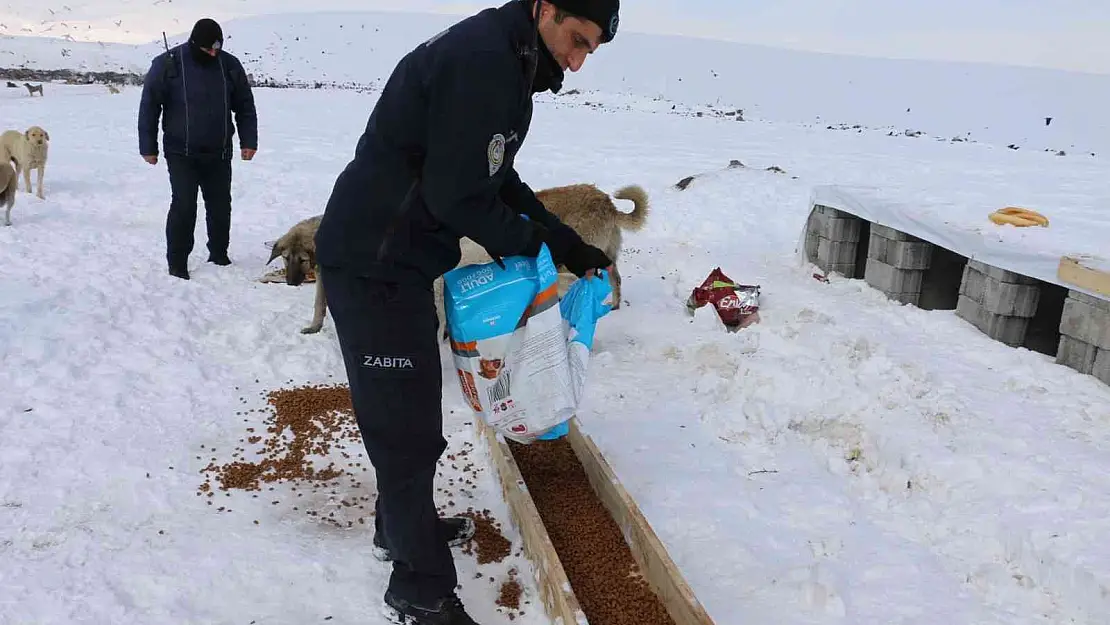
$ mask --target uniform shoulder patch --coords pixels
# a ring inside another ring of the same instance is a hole
[[[500,133],[495,133],[491,139],[487,148],[487,155],[489,170],[489,174],[491,177],[499,171],[504,159],[505,147],[506,141],[504,135]]]

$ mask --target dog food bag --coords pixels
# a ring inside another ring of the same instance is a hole
[[[608,307],[596,299],[609,297],[607,280],[577,280],[567,294],[566,307],[560,304],[557,287],[557,270],[545,245],[536,258],[517,256],[502,259],[503,267],[494,262],[457,268],[444,275],[444,307],[454,363],[464,397],[485,423],[508,439],[527,444],[546,434],[549,439],[565,434],[566,424],[578,407],[584,384],[587,361],[596,319],[608,312]]]
[[[599,271],[596,278],[576,280],[568,289],[560,304],[560,310],[567,336],[568,361],[570,365],[576,406],[580,405],[585,387],[588,362],[593,343],[597,321],[610,312],[613,304],[612,289],[607,272]],[[541,440],[554,440],[566,435],[570,431],[568,419],[537,438]]]
[[[711,303],[714,307],[720,319],[729,331],[736,331],[759,322],[760,289],[759,285],[744,285],[736,283],[725,275],[719,267],[714,269],[701,285],[694,288],[687,302],[687,308],[691,316],[699,308]]]

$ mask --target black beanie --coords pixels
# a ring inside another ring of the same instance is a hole
[[[190,42],[199,47],[203,48],[218,49],[222,47],[223,35],[220,25],[215,21],[209,18],[202,18],[196,22],[190,36]]]
[[[619,0],[547,0],[553,5],[575,16],[592,21],[599,26],[602,32],[601,43],[607,43],[615,37],[619,23]]]

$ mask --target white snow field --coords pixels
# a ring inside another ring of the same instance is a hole
[[[638,182],[652,195],[652,214],[644,232],[626,235],[621,264],[626,306],[601,320],[581,422],[598,443],[718,625],[769,623],[788,625],[1107,623],[1110,618],[1110,388],[1034,352],[993,342],[949,311],[925,311],[891,302],[859,280],[816,281],[795,253],[814,185],[843,184],[944,193],[970,187],[1004,205],[1032,197],[1052,218],[1054,200],[1088,214],[1107,200],[1105,158],[872,133],[829,131],[809,120],[752,118],[742,123],[712,112],[701,95],[669,98],[613,84],[607,92],[541,98],[518,167],[533,188],[592,181],[607,191]],[[135,121],[139,90],[48,84],[44,99],[12,88],[0,92],[0,119],[6,129],[41,124],[52,136],[44,201],[20,191],[11,225],[0,234],[0,624],[33,623],[384,623],[378,609],[390,567],[370,557],[370,525],[339,528],[304,514],[306,509],[350,519],[339,497],[373,495],[372,478],[359,491],[309,496],[296,512],[286,485],[256,499],[236,491],[221,513],[195,493],[211,457],[226,461],[247,427],[261,426],[261,397],[267,389],[345,380],[331,318],[319,335],[299,334],[311,316],[313,288],[260,283],[270,242],[299,220],[320,212],[364,125],[376,93],[323,89],[257,89],[261,151],[252,163],[235,162],[231,267],[207,265],[202,207],[189,283],[166,275],[163,226],[170,193],[164,165],[149,166],[138,157]],[[519,555],[486,566],[456,549],[462,598],[480,623],[545,624],[530,566]],[[761,324],[728,334],[708,308],[690,318],[683,307],[690,290],[718,265],[734,280],[762,286]],[[453,453],[477,441],[444,348],[445,418]],[[487,468],[471,493],[450,505],[492,510],[520,552],[495,480]],[[530,603],[514,621],[493,605],[501,583],[515,565]],[[1089,113],[1106,77],[1059,78],[1087,82],[1082,93],[1049,95]],[[609,51],[603,50],[565,88],[587,84]],[[858,120],[878,128],[889,121],[862,101]],[[938,126],[973,124],[949,106]],[[1074,131],[1105,143],[1107,133],[1093,122]],[[331,67],[355,66],[366,59],[344,51]],[[690,174],[702,174],[683,192],[672,184]],[[852,100],[829,86],[829,102]],[[443,480],[460,477],[448,464]]]
[[[1110,95],[1110,76],[1022,67],[931,61],[895,60],[805,52],[686,37],[635,33],[635,20],[624,20],[619,39],[591,58],[585,71],[567,81],[567,89],[666,99],[702,109],[743,110],[745,118],[806,124],[818,130],[829,126],[849,132],[922,132],[924,140],[958,138],[1032,150],[1064,151],[1070,155],[1110,152],[1110,118],[1103,112]],[[146,71],[152,55],[161,50],[163,30],[171,45],[184,40],[196,18],[210,14],[222,22],[228,50],[238,55],[257,78],[305,82],[375,84],[387,77],[397,60],[414,45],[459,19],[457,15],[369,11],[387,0],[322,0],[307,7],[291,0],[193,0],[188,4],[140,0],[98,0],[47,7],[41,0],[10,0],[6,10],[0,8],[0,67],[59,68]],[[963,8],[954,0],[933,5],[957,13]],[[135,47],[119,46],[119,42],[144,43]]]

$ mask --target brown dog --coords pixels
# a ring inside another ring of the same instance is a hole
[[[300,286],[311,273],[315,273],[315,293],[314,312],[311,324],[301,329],[302,333],[315,333],[320,331],[326,314],[326,303],[323,289],[321,272],[316,260],[315,235],[323,215],[317,215],[298,222],[273,244],[267,265],[280,255],[284,263],[286,283],[293,286]]]
[[[602,250],[613,262],[609,277],[613,292],[613,310],[619,309],[621,300],[621,278],[617,267],[623,241],[622,231],[639,231],[644,226],[650,210],[647,193],[638,184],[621,188],[611,197],[592,184],[576,184],[537,191],[536,196],[552,214],[577,232],[584,241]],[[461,259],[457,266],[492,262],[486,250],[469,238],[460,239]],[[439,277],[433,285],[441,338],[446,336],[446,324],[443,295],[443,278]],[[558,286],[559,297],[564,296],[570,286],[577,278],[561,265]],[[613,202],[613,198],[633,201],[634,209],[628,213],[621,212]]]
[[[595,186],[588,184],[579,184],[541,190],[535,194],[549,211],[578,233],[585,242],[602,250],[613,262],[610,279],[613,290],[613,311],[621,306],[621,280],[617,263],[622,247],[624,230],[635,232],[643,228],[650,209],[646,192],[639,185],[632,185],[621,188],[614,194],[613,198],[633,201],[634,209],[628,213],[621,212],[614,204],[611,198]],[[561,272],[566,273],[566,267],[560,267]]]

